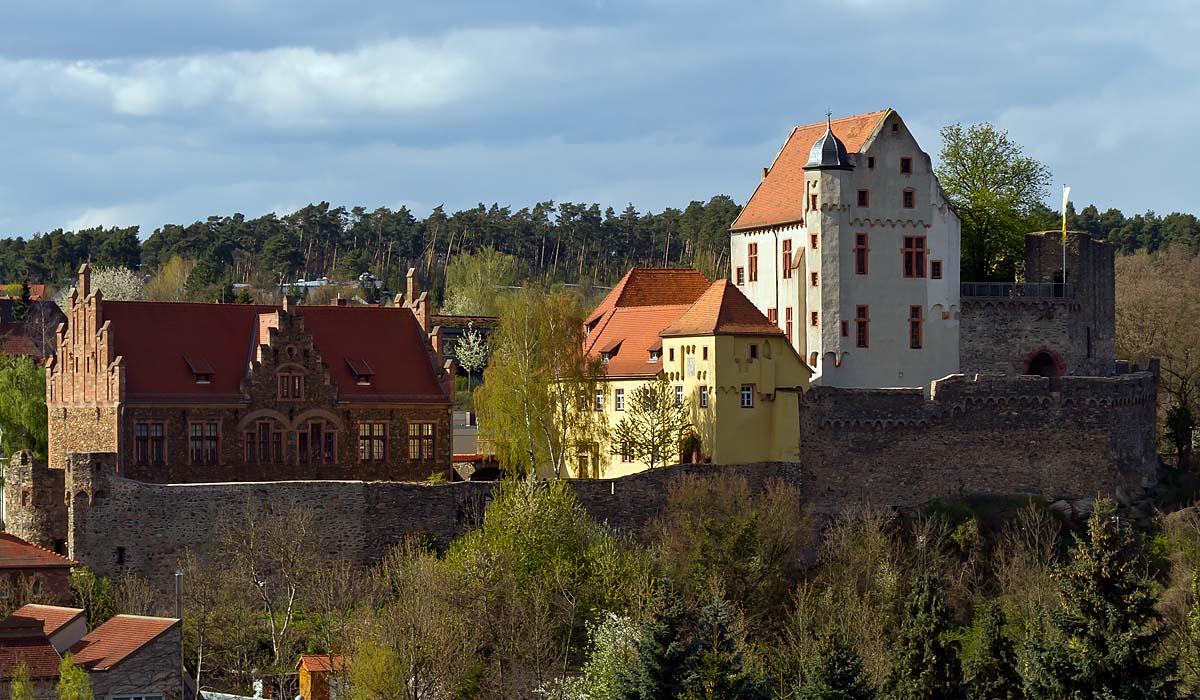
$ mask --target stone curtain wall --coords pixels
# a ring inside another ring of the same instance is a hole
[[[1063,378],[1052,392],[1049,379],[1030,377],[1002,379],[953,377],[935,382],[932,400],[923,399],[920,389],[860,390],[817,387],[806,394],[801,407],[802,462],[736,466],[682,465],[609,480],[576,480],[571,483],[584,507],[598,520],[639,535],[663,507],[670,482],[682,474],[742,474],[757,488],[776,478],[796,485],[815,513],[834,513],[857,504],[911,508],[936,498],[969,495],[1022,495],[1075,498],[1107,493],[1127,501],[1154,482],[1157,466],[1154,437],[1155,375],[1143,372],[1108,378]],[[406,535],[431,537],[443,545],[477,523],[493,484],[476,482],[437,485],[405,482],[319,481],[166,485],[137,482],[113,476],[113,455],[74,454],[69,459],[71,554],[102,576],[117,577],[129,570],[146,577],[166,594],[173,590],[173,574],[185,547],[206,555],[222,518],[237,518],[251,508],[269,515],[300,506],[311,511],[322,553],[362,564],[373,562]]]
[[[1063,359],[1067,373],[1075,373],[1083,350],[1076,347],[1071,332],[1075,315],[1080,312],[1080,305],[1071,299],[965,299],[961,300],[960,331],[960,368],[965,373],[1024,375],[1029,358],[1044,349]]]
[[[1157,472],[1154,426],[1157,376],[1146,372],[1109,378],[1061,378],[1054,392],[1049,379],[1037,377],[968,379],[958,375],[934,383],[932,400],[924,401],[919,390],[831,390],[819,386],[808,392],[801,410],[805,492],[817,509],[833,512],[854,501],[883,506],[912,507],[935,498],[987,494],[1080,497],[1106,493],[1128,502],[1154,483]]]
[[[4,530],[35,544],[54,551],[56,539],[65,542],[67,530],[67,507],[63,498],[64,480],[64,471],[35,464],[29,452],[19,451],[14,453],[4,476],[5,521]]]

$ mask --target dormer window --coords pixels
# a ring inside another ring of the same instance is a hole
[[[198,385],[207,385],[212,382],[213,374],[213,370],[210,364],[202,357],[190,356],[185,356],[185,360],[194,376],[195,383]]]
[[[371,385],[373,374],[373,370],[365,360],[356,358],[347,358],[347,362],[355,379],[356,385],[363,386],[367,386]]]
[[[622,340],[619,339],[610,341],[603,346],[599,348],[600,357],[603,364],[608,364],[612,358],[617,354]]]
[[[661,356],[661,351],[657,350],[650,350],[648,362],[650,363],[654,363],[658,362]]]

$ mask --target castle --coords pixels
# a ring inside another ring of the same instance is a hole
[[[911,509],[933,499],[983,495],[1073,499],[1104,493],[1128,503],[1153,486],[1157,477],[1156,430],[1157,367],[1135,368],[1114,358],[1114,249],[1081,233],[1066,236],[1055,232],[1027,234],[1023,280],[1001,284],[958,281],[958,224],[921,152],[893,111],[797,129],[731,231],[732,280],[709,285],[683,274],[664,291],[630,278],[588,320],[591,350],[608,355],[613,403],[621,381],[664,370],[698,400],[717,379],[701,375],[704,344],[727,336],[732,377],[750,371],[752,354],[781,344],[797,366],[787,370],[788,401],[773,406],[769,421],[787,421],[799,444],[774,456],[646,470],[609,479],[571,479],[582,505],[596,518],[637,533],[664,505],[668,482],[680,473],[742,473],[756,487],[778,478],[796,485],[810,510],[830,514],[858,504]],[[421,484],[433,464],[448,465],[450,379],[440,369],[441,341],[423,295],[390,309],[242,307],[241,363],[194,354],[210,334],[226,332],[208,317],[220,306],[192,305],[200,333],[175,325],[153,324],[149,334],[180,334],[170,358],[122,340],[129,308],[90,293],[85,273],[72,302],[48,383],[52,457],[48,467],[15,457],[5,480],[6,529],[33,542],[60,550],[106,577],[134,571],[166,589],[185,547],[204,556],[216,523],[249,504],[274,510],[296,507],[310,511],[326,554],[370,563],[406,535],[422,534],[444,543],[469,528],[492,486],[484,482]],[[404,360],[374,355],[358,333],[363,324],[394,324]],[[204,463],[206,428],[200,428],[200,461],[192,458],[194,424],[217,422],[219,464]],[[418,390],[388,391],[383,402],[361,397],[384,386],[383,372],[413,372]],[[751,335],[732,333],[727,305],[754,321]],[[736,443],[739,417],[758,415],[743,403],[725,411]],[[727,381],[737,401],[768,379]],[[434,458],[426,463],[421,429],[411,434],[413,425],[432,425]],[[327,420],[319,435],[335,435],[327,453],[308,425]],[[340,328],[326,314],[372,314]],[[383,423],[382,460],[375,460],[375,431],[361,426]],[[219,401],[185,400],[207,391],[226,392]],[[167,396],[148,396],[156,386],[172,387]],[[304,376],[298,398],[291,376]],[[577,475],[595,477],[581,462]]]

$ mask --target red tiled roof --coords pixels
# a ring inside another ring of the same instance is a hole
[[[165,302],[128,302],[104,301],[101,321],[111,321],[115,354],[125,359],[127,399],[211,402],[240,400],[240,387],[261,330],[260,317],[267,320],[281,309],[275,306]],[[448,402],[426,348],[424,335],[410,309],[363,306],[295,306],[290,313],[299,313],[337,387],[340,401],[415,403]],[[367,362],[376,372],[369,385],[358,385],[346,359],[351,357]],[[213,371],[210,384],[197,384],[187,358],[202,358]]]
[[[663,369],[661,354],[656,362],[649,362],[649,350],[654,347],[661,347],[659,333],[687,310],[689,305],[663,305],[612,309],[588,339],[591,344],[585,344],[585,351],[592,356],[596,356],[619,341],[620,346],[605,366],[608,376],[653,376]]]
[[[332,666],[330,662],[330,655],[326,654],[306,654],[300,656],[297,663],[297,669],[303,668],[310,672],[317,672],[344,671],[347,667],[343,656],[339,654],[332,655],[333,661]]]
[[[585,322],[589,326],[613,308],[626,307],[690,304],[709,286],[709,280],[698,270],[690,268],[632,268],[599,304]]]
[[[45,284],[29,284],[30,294],[30,300],[33,301],[41,300],[45,294]],[[9,284],[0,283],[0,298],[20,298],[20,293],[10,297],[4,292]],[[20,287],[20,283],[15,283],[15,286]]]
[[[43,625],[43,629],[46,636],[51,636],[59,630],[84,614],[84,609],[36,604],[28,604],[11,613],[10,618],[40,621]]]
[[[74,654],[76,662],[90,671],[104,671],[110,669],[142,648],[179,623],[178,619],[127,615],[117,615],[90,632],[71,648],[70,652]]]
[[[5,532],[0,532],[0,569],[50,568],[59,567],[73,567],[77,562],[15,536]]]
[[[810,149],[825,130],[827,124],[823,121],[794,128],[769,170],[731,227],[735,231],[794,222],[803,220],[805,180],[804,166],[808,161]],[[840,118],[831,121],[832,131],[844,144],[849,153],[857,153],[891,111],[891,109],[871,113]]]
[[[683,314],[661,332],[662,337],[720,334],[766,335],[783,335],[783,331],[776,325],[771,323],[738,288],[727,279],[715,281],[704,294]]]
[[[8,680],[12,678],[19,663],[24,660],[31,679],[53,679],[58,677],[61,658],[42,629],[41,621],[10,617],[0,622],[0,679]]]

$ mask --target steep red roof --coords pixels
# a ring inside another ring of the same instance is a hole
[[[728,280],[723,279],[713,283],[705,293],[683,314],[660,333],[663,337],[720,334],[768,335],[783,335],[783,331],[776,325],[770,322],[739,289]]]
[[[260,319],[279,312],[279,306],[164,302],[102,302],[102,322],[111,322],[115,354],[125,359],[127,399],[210,402],[239,400],[240,384],[245,375],[260,332]],[[447,401],[426,348],[423,333],[410,309],[363,306],[300,306],[289,312],[301,314],[342,400],[410,403]],[[376,373],[369,385],[357,385],[347,359],[364,360]],[[188,359],[209,365],[213,373],[209,384],[197,384]]]
[[[75,566],[76,562],[16,536],[5,532],[0,532],[0,569],[51,568]]]
[[[84,609],[34,604],[28,604],[13,612],[10,617],[15,619],[38,621],[43,625],[43,631],[46,636],[51,636],[63,627],[84,615]]]
[[[26,665],[31,679],[53,679],[58,677],[61,658],[42,629],[42,623],[36,620],[10,617],[0,622],[0,679],[8,680],[12,678],[18,665],[22,660]]]
[[[301,655],[297,663],[297,669],[302,668],[310,672],[317,672],[344,671],[347,667],[343,656],[339,654],[332,655],[333,663],[330,664],[330,654],[307,654]]]
[[[731,227],[735,231],[794,222],[803,220],[805,185],[804,165],[808,162],[810,150],[816,141],[825,131],[826,123],[822,121],[794,128],[769,170]],[[832,131],[844,144],[849,153],[857,153],[886,116],[891,113],[891,109],[835,119],[831,123]]]
[[[69,650],[75,655],[75,662],[83,666],[90,671],[103,671],[108,670],[139,650],[179,623],[178,619],[127,615],[117,615],[90,632]]]
[[[690,268],[632,268],[599,304],[585,322],[589,325],[614,308],[625,307],[690,304],[709,286],[709,280],[698,270]]]
[[[663,367],[661,353],[655,363],[648,362],[651,348],[662,348],[659,333],[688,309],[688,305],[670,305],[666,306],[645,306],[613,309],[598,330],[592,333],[585,348],[589,355],[596,356],[604,352],[612,353],[605,367],[608,376],[655,376]]]

